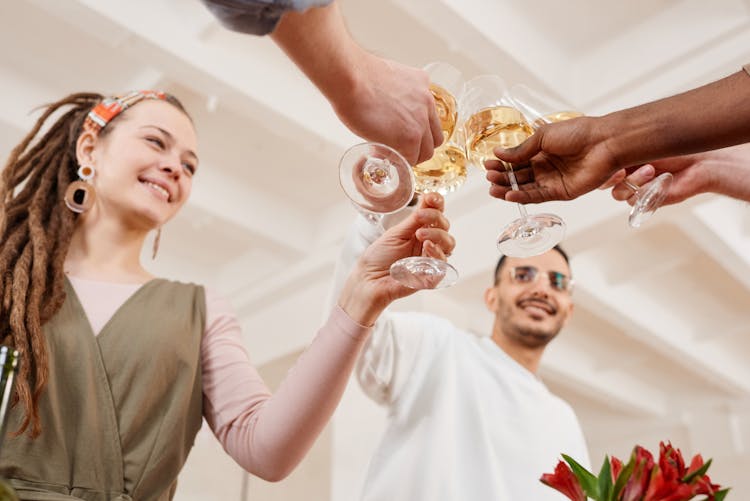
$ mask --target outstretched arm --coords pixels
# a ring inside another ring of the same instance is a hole
[[[441,259],[454,248],[453,238],[447,233],[448,223],[442,213],[442,196],[430,194],[432,202],[424,204],[405,220],[390,229],[367,248],[352,269],[339,296],[338,303],[312,343],[296,362],[277,391],[272,396],[250,363],[240,341],[236,319],[223,326],[214,326],[204,337],[202,352],[204,410],[208,423],[226,450],[246,470],[269,481],[281,480],[300,462],[330,418],[342,395],[359,353],[377,317],[390,302],[415,292],[395,282],[389,275],[390,264],[403,257],[420,255],[424,244],[427,254]]]
[[[412,165],[432,157],[434,147],[442,143],[442,134],[434,100],[429,90],[429,79],[426,72],[381,58],[361,48],[349,34],[337,4],[334,2],[326,7],[314,8],[301,12],[286,12],[272,34],[274,40],[326,97],[343,123],[356,134],[368,140],[386,144],[399,151]]]
[[[492,196],[522,203],[573,199],[598,187],[619,170],[647,163],[663,158],[696,153],[750,141],[750,77],[745,71],[740,71],[723,79],[681,94],[600,117],[587,117],[543,126],[526,142],[514,149],[494,151],[498,158],[519,165],[518,174],[520,191],[510,191],[510,184],[499,161],[488,161],[487,179],[494,184],[490,190]]]
[[[429,89],[429,78],[426,72],[379,57],[361,48],[349,34],[337,4],[329,0],[291,0],[283,2],[263,0],[201,0],[228,29],[261,36],[270,33],[274,41],[320,90],[329,101],[340,119],[351,131],[369,141],[383,143],[396,149],[413,165],[431,158],[435,147],[442,143],[443,138],[434,100]]]
[[[602,188],[612,187],[612,196],[617,200],[626,200],[632,205],[635,200],[632,191],[623,181],[626,176],[628,181],[638,186],[643,185],[664,172],[672,173],[674,178],[663,204],[667,205],[681,202],[693,196],[703,193],[715,193],[750,202],[750,142],[740,145],[689,155],[661,159],[642,166],[629,174],[624,170],[618,171]]]

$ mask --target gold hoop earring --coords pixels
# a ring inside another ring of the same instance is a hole
[[[83,213],[90,209],[94,202],[95,198],[95,192],[93,187],[90,183],[95,174],[94,167],[87,165],[79,167],[77,173],[80,179],[70,183],[64,195],[64,201],[68,209],[76,213]]]
[[[155,260],[156,257],[158,252],[161,234],[161,227],[159,227],[156,232],[156,234],[154,238],[152,252],[152,260]]]

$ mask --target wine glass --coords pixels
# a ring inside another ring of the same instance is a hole
[[[360,213],[383,231],[382,219],[384,215],[396,212],[407,206],[414,196],[414,176],[411,167],[404,157],[394,149],[379,143],[362,143],[349,148],[342,157],[339,164],[339,176],[341,185],[345,193]],[[416,289],[429,289],[443,287],[454,284],[457,277],[456,269],[444,261],[426,257],[411,257],[396,261],[391,267],[390,272],[392,277],[404,285]]]
[[[413,167],[416,183],[415,190],[419,193],[437,192],[443,195],[458,189],[466,180],[466,172],[465,151],[463,143],[457,140],[462,133],[457,127],[458,115],[458,107],[456,98],[461,92],[463,83],[460,71],[447,63],[438,62],[429,64],[424,68],[430,77],[430,90],[433,96],[443,135],[443,142],[435,151],[431,158]]]
[[[521,84],[516,84],[508,92],[509,97],[516,107],[520,110],[535,129],[545,123],[554,123],[584,115],[564,102]],[[663,173],[652,181],[645,188],[626,180],[622,182],[635,193],[636,201],[630,212],[628,220],[630,227],[639,228],[661,205],[673,180],[672,173]]]
[[[636,200],[630,212],[628,219],[629,225],[633,228],[639,228],[644,222],[650,218],[653,214],[661,205],[666,197],[673,178],[671,173],[665,172],[655,178],[645,186],[639,186],[625,179],[622,181],[628,188],[634,192]]]
[[[527,139],[533,132],[532,128],[525,117],[508,97],[504,81],[495,75],[481,75],[466,83],[460,104],[463,113],[468,117],[465,122],[466,136],[466,147],[470,162],[484,169],[485,160],[496,160],[493,150],[497,147],[508,148],[515,147]],[[497,242],[498,248],[503,254],[514,257],[527,257],[540,254],[552,248],[562,240],[565,230],[565,224],[561,218],[553,214],[543,213],[529,215],[522,204],[517,204],[521,216],[507,225],[499,236]],[[503,162],[514,190],[518,190],[518,186],[511,163]]]
[[[370,222],[382,228],[382,215],[397,212],[406,206],[414,196],[414,178],[410,165],[400,153],[384,144],[368,142],[355,145],[346,150],[339,162],[339,178],[343,191],[362,215]]]
[[[415,178],[415,191],[421,194],[435,192],[444,195],[457,189],[463,184],[466,178],[466,160],[462,128],[457,126],[458,111],[456,97],[462,88],[462,74],[454,67],[446,63],[439,62],[429,64],[424,68],[430,76],[430,90],[434,99],[444,138],[443,143],[437,148],[430,159],[414,166],[413,171]],[[402,284],[415,289],[449,287],[458,280],[458,271],[446,261],[424,256],[415,256],[398,260],[390,267],[391,276]]]
[[[570,104],[522,84],[515,84],[508,91],[508,97],[515,107],[520,110],[532,127],[535,130],[545,123],[555,123],[574,118],[583,116],[582,112],[578,111]]]

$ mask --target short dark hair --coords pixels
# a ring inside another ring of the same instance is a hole
[[[499,281],[499,273],[504,262],[507,256],[503,254],[498,260],[495,268],[494,273],[493,283],[496,285]],[[566,252],[559,245],[555,245],[551,250],[556,250],[565,260],[568,265],[570,264],[568,256]]]

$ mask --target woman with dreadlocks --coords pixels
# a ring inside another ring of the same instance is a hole
[[[0,190],[0,340],[20,350],[22,364],[0,465],[0,475],[8,478],[23,500],[168,500],[173,496],[178,472],[185,461],[203,416],[227,452],[246,470],[271,482],[285,477],[303,457],[331,415],[343,391],[354,362],[377,316],[391,301],[412,293],[388,277],[391,262],[422,251],[442,259],[454,246],[438,195],[426,196],[418,210],[371,246],[353,271],[327,321],[273,396],[249,361],[241,342],[238,322],[225,300],[201,286],[155,278],[139,263],[145,236],[171,219],[187,200],[198,165],[195,131],[189,117],[176,98],[156,91],[140,91],[105,99],[97,94],[74,94],[48,107],[33,129],[12,152],[3,172]]]

